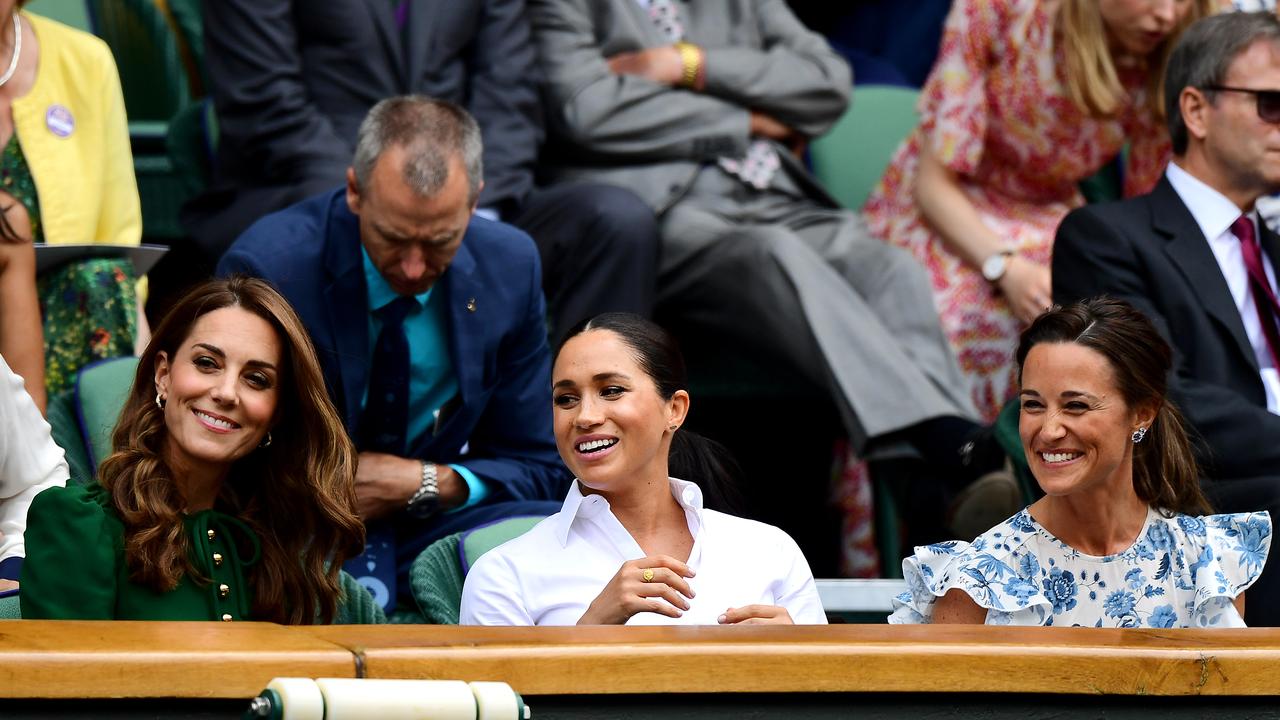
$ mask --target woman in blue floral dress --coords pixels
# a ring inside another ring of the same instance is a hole
[[[1111,627],[1243,627],[1244,592],[1260,575],[1271,543],[1271,520],[1267,512],[1212,515],[1199,486],[1199,475],[1180,414],[1165,396],[1172,352],[1147,318],[1122,301],[1095,299],[1048,311],[1023,332],[1017,353],[1021,387],[1020,434],[1029,465],[1045,496],[969,543],[955,541],[921,547],[902,563],[909,590],[898,597],[890,623],[969,623]]]

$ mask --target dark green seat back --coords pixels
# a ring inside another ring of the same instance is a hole
[[[497,546],[526,532],[544,518],[529,516],[503,519],[471,530],[446,536],[428,546],[416,559],[410,569],[410,583],[413,596],[425,621],[434,624],[458,624],[465,569],[469,569],[482,555]]]

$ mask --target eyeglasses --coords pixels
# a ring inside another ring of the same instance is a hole
[[[1264,90],[1222,86],[1206,86],[1202,90],[1215,91],[1221,91],[1245,93],[1254,95],[1256,100],[1256,111],[1259,118],[1268,123],[1280,123],[1280,90]]]

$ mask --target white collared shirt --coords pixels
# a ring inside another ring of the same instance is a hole
[[[484,554],[466,576],[459,619],[463,625],[575,625],[624,562],[645,557],[645,553],[612,513],[607,499],[597,494],[584,496],[575,480],[560,512],[546,519],[526,533]],[[717,618],[728,608],[756,604],[783,606],[797,624],[826,624],[826,619],[810,568],[794,540],[776,527],[702,508],[702,491],[693,483],[670,478],[671,493],[684,510],[694,545],[687,563],[696,575],[688,581],[696,596],[689,601],[691,608],[678,619],[654,613],[640,613],[628,620],[629,625],[680,624],[717,624]]]
[[[1167,178],[1194,218],[1207,239],[1241,317],[1248,339],[1260,368],[1260,376],[1265,389],[1268,412],[1280,415],[1280,374],[1269,351],[1257,311],[1244,262],[1241,241],[1230,231],[1230,227],[1242,213],[1241,209],[1219,192],[1173,163],[1169,163],[1166,172]],[[1263,254],[1264,270],[1273,291],[1278,287],[1272,260]],[[1261,238],[1257,214],[1251,211],[1247,216],[1254,225],[1255,237]]]
[[[4,358],[0,355],[0,562],[12,557],[25,557],[24,535],[28,508],[37,494],[48,488],[65,486],[69,473],[63,450],[52,439],[50,426],[26,391],[23,379],[11,370]]]

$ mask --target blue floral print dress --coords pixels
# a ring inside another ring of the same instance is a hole
[[[1244,621],[1231,602],[1261,574],[1271,542],[1271,519],[1267,512],[1214,515],[1198,517],[1149,510],[1144,527],[1132,547],[1111,556],[1087,556],[1052,535],[1024,509],[971,542],[952,541],[920,547],[902,563],[908,590],[896,598],[890,624],[930,623],[935,602],[953,588],[963,589],[978,605],[987,609],[986,623],[992,625],[1119,627],[1244,627]]]

